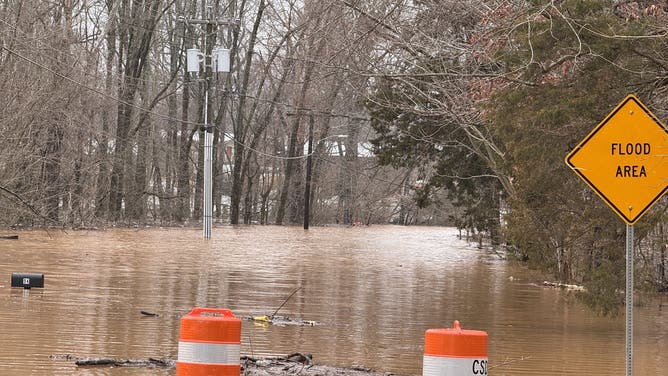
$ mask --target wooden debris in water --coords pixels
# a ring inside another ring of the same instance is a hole
[[[555,282],[543,281],[543,286],[549,287],[560,288],[572,291],[585,291],[585,289],[583,286],[572,284],[567,284]]]
[[[170,359],[158,359],[152,358],[136,360],[132,359],[97,358],[83,358],[75,360],[75,365],[80,366],[96,366],[119,367],[128,367],[151,368],[175,368],[175,362]]]
[[[244,376],[281,376],[298,374],[302,376],[391,376],[391,373],[381,372],[359,366],[347,367],[337,367],[317,364],[313,363],[312,355],[296,352],[283,357],[256,358],[245,356],[240,357],[240,364]],[[169,359],[158,359],[154,358],[142,359],[89,358],[80,358],[71,354],[55,354],[48,357],[54,360],[60,360],[73,361],[78,367],[127,367],[173,369],[176,367],[176,361]]]

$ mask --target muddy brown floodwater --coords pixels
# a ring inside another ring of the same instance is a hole
[[[215,227],[211,240],[204,240],[200,229],[157,229],[89,231],[21,231],[19,240],[0,240],[0,375],[174,375],[174,370],[118,368],[77,368],[72,361],[51,355],[72,354],[78,357],[151,358],[176,359],[180,317],[196,306],[232,309],[237,316],[271,314],[294,289],[301,288],[280,311],[281,315],[322,323],[316,326],[265,326],[243,321],[241,354],[256,357],[288,354],[295,352],[313,354],[315,363],[339,366],[359,366],[405,375],[421,375],[424,330],[449,326],[458,319],[463,328],[488,331],[490,375],[600,375],[623,374],[625,365],[624,318],[598,317],[576,302],[565,291],[535,286],[542,281],[527,271],[457,238],[458,231],[448,228],[395,226],[298,228],[256,227]],[[635,309],[635,375],[664,375],[668,344],[668,315],[654,299]],[[11,272],[44,272],[46,288],[27,290],[10,288]],[[153,317],[140,314],[141,310],[159,314]]]

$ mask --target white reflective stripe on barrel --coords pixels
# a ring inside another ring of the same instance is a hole
[[[475,358],[461,357],[455,358],[449,357],[429,356],[425,355],[423,358],[423,376],[453,376],[476,375],[487,375],[488,358]]]
[[[178,362],[212,364],[229,364],[240,365],[240,344],[234,344],[205,343],[201,342],[180,342],[178,344]]]

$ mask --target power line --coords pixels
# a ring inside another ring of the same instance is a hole
[[[27,41],[15,38],[13,35],[9,35],[14,42],[23,46],[26,50],[30,50],[33,53],[39,55],[39,57],[45,60],[49,60],[55,63],[60,63],[55,56],[60,54],[64,51],[55,48],[39,39],[31,37],[32,35],[24,31],[16,25],[0,19],[0,23],[4,24],[6,27],[22,34]],[[99,79],[96,75],[92,74],[85,69],[86,67],[82,66],[79,59],[77,59],[72,62],[73,66],[78,66],[82,68],[82,74],[93,79]],[[34,41],[40,46],[53,52],[53,54],[46,54],[42,51],[36,49],[27,42]],[[140,77],[139,82],[146,83],[154,83],[164,84],[164,81],[154,81],[142,79]],[[121,73],[113,73],[114,77],[117,79],[121,79],[127,76]]]
[[[85,84],[72,78],[20,53],[16,50],[3,45],[2,49],[19,58],[75,85],[97,94],[102,97],[152,115],[165,120],[188,124],[197,127],[202,127],[206,125],[196,122],[172,117],[121,99],[100,89]],[[306,112],[312,115],[334,118],[346,118],[352,120],[356,120],[369,121],[367,117],[355,115],[333,113],[312,108],[296,108],[292,105],[288,103],[269,100],[246,94],[233,93],[237,96],[244,96],[259,102],[276,104],[285,108],[290,108],[294,111],[299,111]],[[236,144],[240,145],[246,150],[250,150],[262,156],[283,160],[296,159],[306,159],[308,155],[289,157],[268,153],[252,148],[245,144],[238,141],[232,134],[225,132],[221,132],[223,136],[231,140]],[[12,29],[27,36],[19,27],[1,19],[0,22]],[[40,51],[32,51],[47,59],[53,60],[52,55],[45,55]],[[53,47],[46,45],[38,40],[37,42],[52,50],[56,51]],[[226,20],[221,22],[227,23],[231,22],[238,23],[238,19],[232,21]],[[18,42],[29,48],[32,48],[24,43]],[[197,23],[192,20],[187,20],[191,23]],[[91,74],[84,72],[85,76]]]
[[[88,86],[20,54],[3,45],[3,49],[23,60],[57,76],[75,85],[95,93],[101,96],[114,101],[157,116],[164,119],[188,124],[198,126],[202,126],[203,124],[196,122],[179,119],[168,116],[120,99],[114,96],[92,87]],[[290,157],[281,156],[264,152],[241,143],[228,133],[222,132],[224,136],[228,137],[232,141],[243,146],[246,150],[250,150],[259,155],[270,158],[282,160],[298,160],[305,159],[310,155],[305,155]],[[331,114],[324,111],[320,111],[306,108],[301,108],[302,111],[318,113],[322,116],[340,117],[358,120],[368,121],[369,119],[365,117],[339,114]],[[318,159],[327,163],[335,163],[328,158],[316,155],[315,151],[311,154],[319,158]],[[392,184],[396,183],[372,176],[372,180]],[[280,103],[281,105],[289,106],[288,104]],[[316,140],[314,143],[319,142],[323,140]],[[335,136],[327,136],[326,138]]]
[[[103,97],[124,105],[134,108],[140,111],[154,115],[165,120],[188,124],[198,127],[204,127],[205,124],[197,122],[175,118],[152,110],[121,99],[96,88],[86,85],[48,67],[13,50],[3,45],[2,49],[19,58],[75,85],[97,94]],[[306,158],[307,156],[284,157],[273,154],[266,153],[256,149],[252,148],[236,139],[232,134],[225,132],[220,132],[226,137],[247,150],[250,150],[266,157],[274,158],[282,160],[286,160],[293,159],[297,160]]]

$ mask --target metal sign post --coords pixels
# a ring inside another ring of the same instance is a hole
[[[626,229],[626,304],[626,376],[633,376],[633,309],[634,275],[634,254],[633,250],[634,240],[634,226],[626,224]]]

